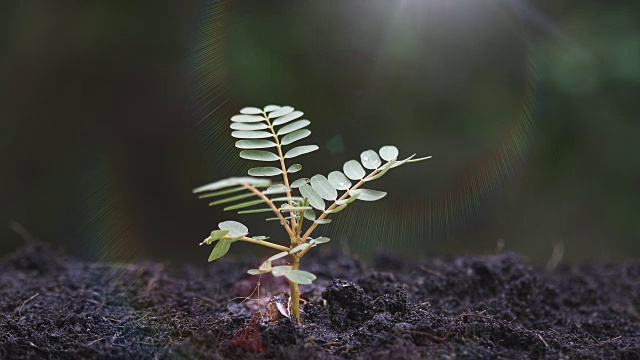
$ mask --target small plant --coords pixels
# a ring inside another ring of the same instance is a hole
[[[409,162],[417,162],[431,157],[414,158],[415,154],[401,161],[397,161],[398,149],[393,146],[384,146],[377,152],[368,149],[360,154],[360,162],[354,160],[346,161],[342,171],[333,171],[326,177],[319,174],[310,178],[301,178],[291,182],[290,176],[303,168],[300,164],[286,165],[287,160],[318,150],[317,145],[305,145],[292,147],[285,151],[284,147],[290,147],[294,143],[309,136],[312,132],[305,128],[310,124],[310,120],[297,120],[304,114],[289,106],[268,105],[263,109],[248,107],[241,109],[239,114],[231,118],[232,137],[240,139],[234,144],[240,150],[240,157],[249,160],[278,163],[279,166],[254,167],[248,171],[249,177],[234,177],[211,183],[194,189],[193,193],[201,193],[200,198],[221,198],[210,203],[209,206],[225,204],[225,212],[238,210],[238,214],[272,213],[276,216],[265,219],[280,221],[289,236],[287,246],[268,241],[268,236],[248,236],[250,230],[244,225],[236,221],[222,221],[200,245],[217,242],[209,257],[210,262],[225,255],[234,241],[245,241],[281,251],[265,261],[258,268],[247,271],[252,275],[271,273],[275,276],[286,276],[290,286],[290,313],[301,323],[299,308],[300,284],[309,284],[317,278],[314,274],[299,269],[301,259],[312,247],[330,241],[325,237],[310,237],[317,226],[331,223],[329,217],[341,211],[355,200],[374,201],[384,197],[386,192],[360,188],[364,184],[379,178],[389,170]],[[288,256],[289,265],[272,266],[272,262]],[[267,178],[282,176],[282,183],[273,183]],[[276,152],[261,150],[270,149]]]

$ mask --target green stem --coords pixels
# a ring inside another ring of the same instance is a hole
[[[291,297],[291,312],[300,326],[302,324],[300,314],[300,291],[298,283],[293,282],[289,281]],[[294,255],[290,255],[292,270],[299,270],[299,258]]]

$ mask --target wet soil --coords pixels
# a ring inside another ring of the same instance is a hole
[[[394,257],[379,257],[369,267],[338,253],[317,251],[304,259],[302,268],[318,275],[314,285],[300,287],[306,302],[303,307],[303,326],[296,325],[267,306],[268,297],[288,288],[281,279],[262,275],[259,291],[255,291],[258,278],[244,274],[246,270],[260,263],[260,259],[222,260],[198,267],[169,268],[159,263],[111,264],[89,263],[61,255],[42,245],[23,248],[0,261],[0,359],[272,359],[311,359],[538,358],[561,359],[593,358],[640,359],[640,261],[617,264],[588,264],[572,267],[560,266],[553,274],[533,268],[515,254],[501,254],[479,257],[434,257],[407,264]],[[265,298],[262,302],[238,297]]]

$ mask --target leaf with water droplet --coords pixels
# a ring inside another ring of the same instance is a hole
[[[335,189],[340,190],[346,190],[350,188],[352,184],[350,180],[343,173],[339,171],[332,171],[328,176],[328,180]]]
[[[367,151],[362,152],[360,157],[362,163],[365,168],[373,170],[373,169],[377,169],[381,164],[381,160],[377,153],[375,151],[371,150],[365,150]]]

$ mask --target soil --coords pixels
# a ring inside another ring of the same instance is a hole
[[[260,259],[220,260],[208,265],[170,268],[158,263],[112,264],[89,263],[59,254],[44,245],[24,247],[0,262],[0,359],[7,359],[200,359],[312,359],[545,358],[556,359],[597,358],[640,359],[640,261],[617,264],[588,264],[571,267],[562,265],[552,273],[538,270],[524,263],[517,255],[509,253],[478,257],[433,257],[415,262],[406,262],[391,256],[379,257],[369,266],[335,252],[316,251],[305,258],[301,267],[319,276],[313,285],[301,287],[304,302],[301,327],[281,315],[276,306],[268,306],[266,298],[287,289],[281,278],[262,276],[259,290],[265,301],[244,300],[237,297],[259,297],[255,288],[258,277],[246,275],[246,270],[260,263]]]

